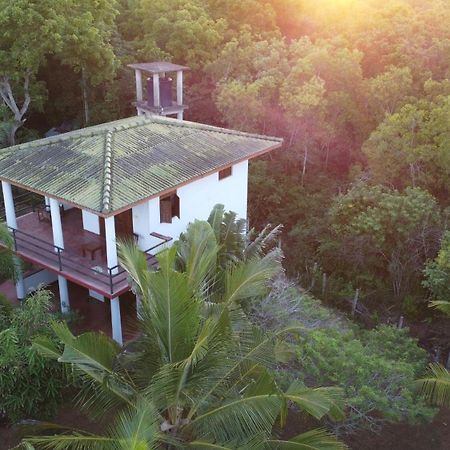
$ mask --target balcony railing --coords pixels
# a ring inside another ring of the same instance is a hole
[[[89,266],[90,260],[75,254],[66,252],[64,249],[30,234],[14,228],[8,227],[13,237],[14,247],[15,252],[36,263],[50,269],[66,275],[91,287],[112,295],[124,292],[128,287],[128,276],[126,271],[120,264],[113,267],[108,267],[104,265]],[[149,266],[156,266],[157,262],[152,252],[172,239],[160,237],[161,242],[144,251],[146,255]]]

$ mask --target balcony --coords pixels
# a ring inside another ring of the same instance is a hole
[[[103,237],[83,229],[81,211],[73,207],[61,216],[64,240],[64,249],[53,245],[52,227],[50,221],[37,212],[31,212],[17,218],[17,229],[11,229],[14,240],[14,248],[16,253],[24,259],[57,273],[74,282],[109,298],[117,297],[130,289],[126,272],[120,265],[113,267],[107,267],[105,252],[105,241]],[[159,235],[161,242],[145,252],[149,266],[154,266],[158,263],[152,252],[171,239]]]

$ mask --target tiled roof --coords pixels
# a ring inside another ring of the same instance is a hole
[[[146,118],[142,116],[120,120],[18,145],[0,150],[0,179],[25,188],[107,216],[145,199],[150,198],[227,166],[256,156],[281,146],[282,139],[245,133],[184,121],[159,117]]]

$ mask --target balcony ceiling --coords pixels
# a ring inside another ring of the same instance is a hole
[[[228,166],[260,155],[281,146],[282,139],[251,134],[185,121],[156,117],[146,118],[142,116],[124,119],[18,145],[0,150],[0,179],[40,194],[49,196],[103,216],[110,216],[140,202],[157,196]]]

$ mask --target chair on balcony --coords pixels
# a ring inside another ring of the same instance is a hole
[[[34,208],[37,212],[39,221],[42,222],[51,222],[51,210],[49,205],[39,205]],[[64,207],[61,203],[60,206],[60,213],[62,217],[64,216],[66,211],[65,211]]]
[[[50,207],[47,205],[40,205],[37,210],[38,218],[40,222],[47,222],[51,223],[51,216]]]

